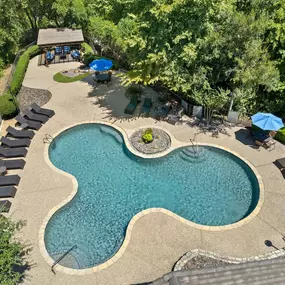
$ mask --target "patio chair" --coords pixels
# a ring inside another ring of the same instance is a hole
[[[175,109],[174,113],[168,115],[166,120],[167,120],[168,123],[175,125],[182,117],[183,111],[184,111],[183,107],[179,107],[181,108],[175,108],[174,111]]]
[[[106,73],[98,73],[96,74],[95,72],[94,79],[97,83],[105,83],[105,82],[107,83],[111,81],[111,79],[112,73],[110,72]]]
[[[80,55],[81,55],[79,51],[77,50],[71,52],[71,57],[75,60],[80,60]]]
[[[20,176],[18,175],[10,175],[8,176],[0,176],[0,186],[1,186],[18,185],[20,181]]]
[[[55,115],[55,112],[52,110],[40,107],[40,106],[35,103],[33,103],[30,107],[31,110],[38,114],[44,115],[49,117],[50,118]]]
[[[69,54],[70,52],[70,46],[64,46],[63,49],[64,53]]]
[[[138,95],[134,94],[135,95],[132,95],[130,103],[128,104],[124,111],[127,114],[133,114],[136,108],[140,101],[139,100]]]
[[[152,100],[149,98],[145,98],[141,111],[141,114],[148,115],[149,115],[151,108],[153,104],[152,105]]]
[[[60,55],[62,52],[62,47],[58,46],[56,47],[55,48],[55,53],[56,55]]]
[[[6,213],[9,212],[11,206],[11,202],[7,200],[3,200],[1,201],[0,202],[0,213],[2,212]]]
[[[14,159],[4,160],[0,159],[0,166],[5,166],[7,170],[12,169],[23,169],[25,165],[26,162],[22,159]]]
[[[26,124],[28,128],[35,129],[35,130],[39,130],[41,128],[42,124],[39,122],[34,121],[26,119],[22,116],[21,115],[17,115],[15,118],[19,124]]]
[[[1,140],[1,143],[11,148],[20,147],[29,147],[29,146],[31,142],[29,139],[25,138],[21,139],[17,139],[13,140],[6,137],[1,137],[0,142]]]
[[[3,157],[7,158],[20,157],[25,157],[27,154],[27,149],[23,147],[17,148],[7,149],[2,146],[0,146],[0,156]]]
[[[165,119],[169,113],[171,111],[172,107],[170,103],[167,103],[164,105],[159,109],[158,110],[155,117],[156,117],[157,120]]]
[[[46,54],[46,60],[49,62],[47,63],[51,63],[55,56],[54,55],[54,54],[48,51]]]
[[[46,117],[48,116],[33,113],[30,109],[26,108],[22,113],[24,114],[24,116],[31,120],[36,121],[43,123],[46,123],[48,121],[49,117]]]
[[[28,138],[32,139],[34,137],[35,133],[32,131],[18,130],[10,126],[6,129],[6,130],[8,134],[16,138]]]
[[[4,187],[0,187],[0,198],[14,198],[15,195],[17,190],[14,186],[6,186]]]
[[[276,165],[277,163],[279,167],[282,172],[285,168],[285,157],[283,158],[278,159],[275,161]]]

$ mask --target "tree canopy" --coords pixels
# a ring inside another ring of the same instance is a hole
[[[39,28],[52,27],[73,27],[82,28],[86,39],[103,53],[123,62],[128,68],[127,81],[148,84],[159,82],[188,100],[196,100],[198,91],[202,95],[229,90],[234,93],[236,109],[245,114],[260,111],[267,111],[285,116],[285,2],[281,0],[270,1],[262,0],[154,0],[150,1],[138,0],[39,0],[26,0],[13,2],[0,0],[1,7],[0,20],[1,26],[0,30],[1,38],[0,67],[9,62],[17,50],[25,40],[35,37]]]

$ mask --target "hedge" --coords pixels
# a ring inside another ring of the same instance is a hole
[[[7,93],[0,96],[0,113],[3,118],[4,119],[8,119],[13,117],[17,114],[18,110],[18,103],[14,97],[11,94]]]
[[[285,144],[285,127],[283,127],[283,128],[279,130],[275,136],[275,139],[281,142],[281,143]]]
[[[14,96],[17,95],[20,90],[25,74],[27,68],[29,63],[29,60],[40,53],[40,48],[36,45],[29,47],[19,58],[18,62],[16,66],[15,72],[14,72],[12,81],[10,85],[10,91]]]

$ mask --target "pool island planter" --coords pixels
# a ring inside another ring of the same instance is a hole
[[[226,151],[241,159],[252,170],[256,177],[259,187],[259,199],[257,205],[251,213],[243,219],[235,223],[222,226],[211,226],[201,225],[186,219],[170,211],[163,208],[150,208],[142,211],[133,216],[128,225],[123,243],[117,252],[107,261],[94,267],[83,269],[73,269],[58,264],[53,268],[57,271],[73,275],[81,275],[92,274],[108,267],[118,260],[124,253],[129,243],[134,225],[140,218],[149,214],[162,213],[196,229],[208,231],[226,231],[240,227],[246,224],[256,217],[260,211],[264,200],[264,186],[261,177],[253,165],[237,153],[225,148],[213,144],[203,143],[196,143],[199,145],[212,147]],[[65,128],[53,135],[54,139],[56,137],[65,131],[73,127],[86,124],[96,124],[105,125],[113,128],[118,131],[123,137],[124,143],[130,152],[136,156],[143,158],[156,158],[164,156],[176,149],[183,147],[191,146],[191,143],[180,142],[175,139],[173,135],[163,128],[159,128],[168,134],[171,140],[171,144],[169,148],[163,152],[147,155],[140,152],[133,148],[129,140],[130,135],[137,130],[129,130],[127,131],[115,125],[101,121],[86,121],[81,123],[72,125]],[[38,237],[40,250],[46,262],[51,266],[54,264],[54,260],[50,256],[47,251],[45,244],[45,230],[48,223],[52,216],[61,208],[71,201],[77,193],[78,185],[77,179],[72,175],[55,167],[49,159],[49,145],[46,145],[44,154],[46,162],[53,170],[68,177],[72,180],[73,186],[71,194],[59,204],[50,210],[48,214],[45,218],[40,228]]]

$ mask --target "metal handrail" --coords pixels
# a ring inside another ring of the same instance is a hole
[[[54,138],[49,134],[45,134],[45,137],[43,139],[43,143],[49,143],[50,144],[53,140]]]
[[[53,269],[62,259],[66,257],[66,255],[68,255],[71,251],[77,247],[77,245],[75,245],[72,247],[61,256],[56,260],[55,261],[52,265],[51,267],[51,271],[55,274],[55,271]]]

